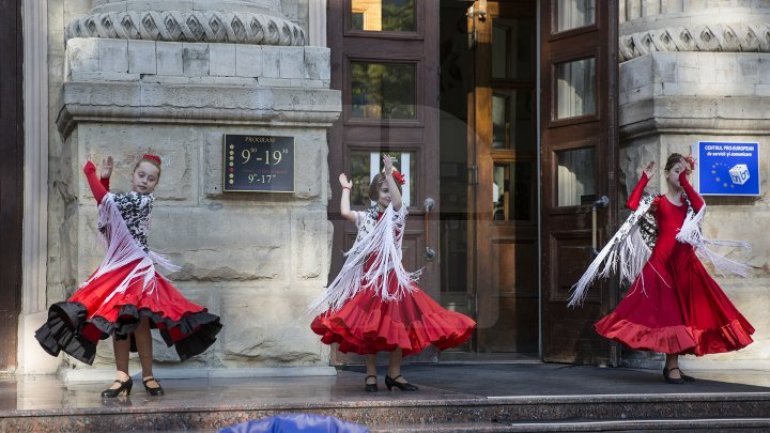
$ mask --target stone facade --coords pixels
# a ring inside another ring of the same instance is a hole
[[[327,221],[328,181],[326,130],[338,116],[342,106],[339,91],[330,90],[329,49],[306,45],[308,0],[260,0],[228,2],[241,14],[262,14],[277,22],[287,22],[298,29],[286,44],[257,45],[251,40],[212,39],[193,42],[181,31],[175,38],[120,38],[115,35],[56,33],[100,14],[144,13],[170,14],[169,3],[177,4],[173,12],[197,16],[224,16],[216,9],[226,2],[186,1],[175,2],[93,1],[55,0],[49,3],[51,116],[50,163],[48,304],[65,299],[92,272],[102,259],[95,228],[97,209],[79,167],[89,157],[98,163],[108,154],[116,158],[112,189],[126,191],[136,158],[149,151],[159,154],[165,163],[157,192],[149,245],[183,268],[169,276],[186,296],[222,317],[224,327],[217,343],[204,354],[178,365],[175,353],[157,339],[154,348],[156,361],[170,368],[197,368],[205,370],[328,365],[328,349],[310,332],[306,306],[326,285],[331,249],[331,224]],[[294,194],[222,193],[223,134],[285,135],[295,138],[295,190]],[[100,344],[94,367],[108,369],[113,365],[111,343]],[[67,360],[78,371],[86,366]]]
[[[751,279],[717,278],[735,304],[756,328],[755,343],[738,352],[701,358],[689,357],[682,362],[685,368],[763,368],[770,366],[770,319],[767,315],[770,304],[767,288],[770,283],[770,240],[757,234],[770,223],[768,194],[770,115],[770,2],[766,1],[641,1],[627,0],[621,13],[621,58],[630,59],[620,65],[620,167],[626,192],[630,192],[640,175],[643,165],[650,160],[661,162],[672,152],[689,153],[692,145],[700,141],[748,141],[760,143],[761,196],[748,198],[707,197],[708,214],[703,228],[708,237],[747,240],[752,243],[752,250],[722,250],[730,256],[749,263],[754,271]],[[691,46],[666,46],[652,39],[646,49],[637,42],[667,34],[682,35],[685,30],[695,35]],[[661,190],[662,174],[650,183],[650,190]],[[632,357],[632,363],[641,359]]]
[[[96,210],[80,171],[83,159],[111,154],[118,159],[112,187],[126,190],[132,162],[148,149],[159,153],[166,164],[158,195],[150,244],[184,267],[171,276],[186,295],[222,316],[225,327],[217,344],[206,353],[179,366],[165,345],[155,344],[155,360],[168,366],[237,370],[241,368],[327,365],[328,351],[310,332],[304,306],[326,283],[331,251],[331,229],[326,217],[328,186],[326,129],[340,111],[340,93],[330,90],[329,49],[308,46],[311,22],[309,12],[321,0],[47,0],[47,27],[31,30],[45,33],[48,44],[48,189],[47,284],[43,298],[50,304],[65,299],[101,260],[94,229]],[[758,330],[755,343],[743,351],[684,362],[686,367],[756,368],[770,365],[770,299],[766,289],[770,280],[770,242],[756,235],[770,220],[767,192],[770,116],[770,1],[763,0],[621,0],[620,79],[621,179],[630,192],[646,160],[661,161],[671,151],[687,152],[694,142],[707,139],[760,141],[763,196],[753,199],[708,198],[709,212],[705,229],[710,236],[752,240],[754,250],[728,252],[751,263],[756,273],[750,280],[717,279]],[[292,196],[230,195],[221,193],[222,135],[226,133],[292,135],[297,143],[296,191]],[[140,21],[149,14],[156,23],[172,17],[176,31],[155,33]],[[100,345],[96,366],[107,369],[112,365],[110,343]],[[34,307],[22,341],[30,341],[31,330],[46,313]],[[24,357],[46,357],[35,344]],[[663,178],[654,179],[650,188],[659,188]]]

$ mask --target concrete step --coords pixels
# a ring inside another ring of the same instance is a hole
[[[371,428],[372,433],[508,433],[531,432],[654,432],[709,432],[766,432],[770,431],[770,418],[723,418],[721,419],[687,419],[665,420],[609,420],[599,421],[593,420],[546,422],[492,423],[457,423],[453,424],[409,425],[379,426]]]
[[[442,400],[403,399],[314,403],[307,402],[208,404],[164,405],[161,399],[154,406],[150,400],[140,406],[116,405],[78,409],[70,408],[8,411],[0,412],[0,431],[23,433],[62,431],[73,433],[100,431],[119,432],[127,431],[148,432],[203,431],[212,432],[229,425],[282,413],[314,413],[328,415],[369,426],[379,432],[409,431],[446,433],[453,431],[463,432],[574,431],[621,431],[669,428],[674,423],[686,430],[687,426],[697,422],[695,429],[724,425],[750,429],[757,425],[769,432],[770,396],[766,393],[708,394],[539,396],[508,398],[477,398]],[[490,430],[479,430],[482,426]]]
[[[516,433],[529,432],[533,433],[552,432],[641,432],[741,432],[762,433],[770,431],[770,418],[722,418],[720,419],[688,419],[666,420],[609,420],[599,421],[593,420],[546,422],[494,423],[481,422],[477,423],[448,423],[374,426],[370,426],[371,433]],[[211,433],[217,430],[192,429],[194,430],[169,430],[162,433]],[[146,430],[128,430],[117,432],[104,430],[103,433],[138,433]]]

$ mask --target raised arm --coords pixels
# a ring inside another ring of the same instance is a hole
[[[627,206],[630,210],[635,211],[638,207],[645,188],[649,181],[649,178],[646,172],[643,172],[641,177],[634,189],[630,195],[627,201]]]
[[[108,192],[101,180],[96,173],[96,166],[89,160],[83,165],[83,171],[85,175],[93,195],[97,203],[100,204]]]
[[[356,217],[355,213],[351,211],[350,196],[352,185],[352,180],[351,182],[343,172],[339,177],[339,181],[341,185],[342,189],[340,205],[340,213],[343,218],[352,222],[356,223]]]
[[[645,188],[654,173],[655,163],[654,161],[650,161],[644,169],[641,177],[628,199],[627,206],[630,210],[635,211],[638,207]]]
[[[689,182],[687,175],[689,171],[688,170],[684,170],[680,173],[679,178],[680,186],[682,187],[690,202],[693,208],[696,213],[700,211],[704,204],[704,201],[700,195],[696,192],[694,188]]]
[[[108,156],[108,157],[104,158],[102,162],[102,166],[100,172],[100,180],[103,187],[108,191],[110,190],[110,180],[114,165],[114,161],[112,157]]]
[[[385,167],[385,180],[389,190],[391,197],[391,203],[394,210],[399,211],[402,205],[402,197],[399,189],[393,176],[393,171],[392,160],[388,154],[383,155],[383,160]]]

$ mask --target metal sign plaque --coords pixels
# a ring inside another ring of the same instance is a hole
[[[224,139],[224,188],[224,192],[261,192],[294,193],[294,138],[256,135],[233,135],[225,134]]]
[[[694,146],[693,153],[696,159],[696,187],[701,195],[746,196],[760,196],[759,144],[755,142],[732,142],[702,141]]]

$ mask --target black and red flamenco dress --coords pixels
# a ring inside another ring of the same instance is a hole
[[[117,339],[131,338],[142,317],[148,317],[151,328],[157,328],[168,347],[173,345],[182,361],[203,352],[215,341],[221,326],[219,317],[210,313],[203,307],[190,302],[166,279],[155,270],[155,262],[172,269],[172,265],[146,247],[146,236],[153,199],[151,195],[135,193],[117,194],[108,193],[108,179],[97,180],[93,166],[87,164],[84,169],[99,206],[100,216],[99,227],[107,242],[107,255],[98,269],[67,301],[50,306],[47,322],[37,330],[36,337],[44,350],[55,357],[62,351],[89,365],[93,362],[98,342],[111,336]]]
[[[732,303],[704,267],[692,245],[678,241],[676,237],[687,217],[688,206],[684,201],[679,205],[672,203],[664,194],[653,199],[652,207],[658,228],[658,237],[650,258],[616,309],[595,324],[595,328],[598,334],[637,350],[645,350],[670,354],[693,354],[699,356],[738,350],[751,343],[754,329]],[[703,200],[689,183],[684,172],[680,176],[680,183],[695,212],[699,212],[704,205]],[[648,179],[644,174],[628,201],[628,208],[636,210]]]
[[[475,322],[463,314],[446,310],[420,289],[413,278],[404,272],[400,260],[401,235],[405,212],[396,212],[390,207],[383,213],[374,211],[358,212],[359,239],[348,254],[348,259],[340,274],[330,286],[322,302],[332,306],[314,318],[311,328],[325,344],[337,343],[340,352],[366,355],[384,351],[390,352],[400,348],[404,356],[416,354],[431,345],[441,350],[459,346],[469,339],[475,328]],[[335,289],[344,286],[346,282],[350,285],[346,294],[335,296]],[[389,256],[392,260],[383,259]]]

